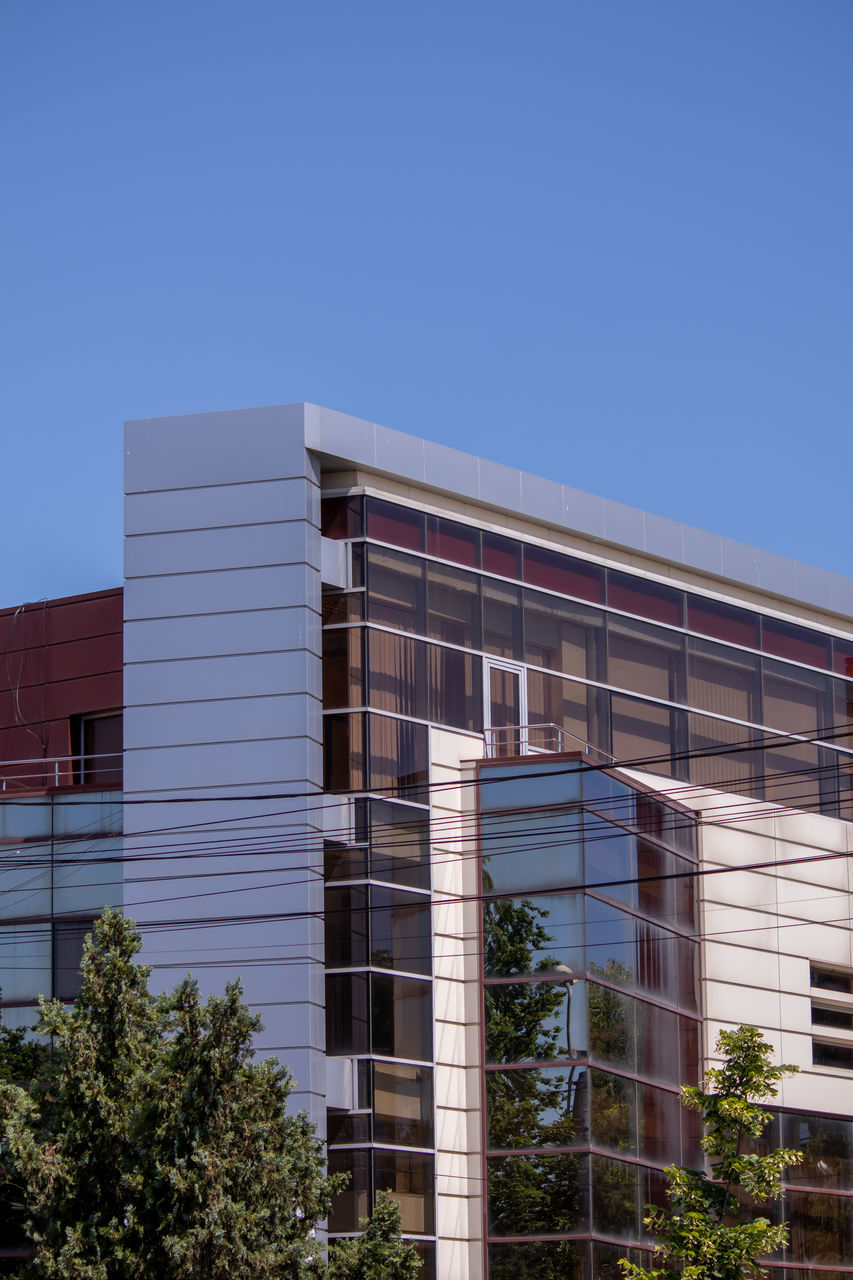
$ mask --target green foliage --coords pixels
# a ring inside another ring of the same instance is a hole
[[[421,1262],[415,1246],[400,1238],[400,1209],[396,1201],[386,1192],[379,1191],[371,1219],[361,1219],[362,1234],[332,1245],[329,1250],[328,1267],[328,1280],[415,1280],[421,1269]]]
[[[756,1204],[782,1195],[782,1175],[787,1166],[799,1163],[801,1152],[780,1149],[761,1156],[743,1149],[744,1139],[760,1139],[771,1117],[760,1104],[777,1095],[777,1082],[798,1069],[791,1065],[771,1066],[772,1048],[754,1027],[741,1027],[734,1031],[721,1031],[716,1047],[724,1065],[707,1071],[704,1089],[686,1085],[682,1090],[683,1105],[703,1115],[705,1134],[701,1144],[708,1158],[710,1177],[704,1172],[675,1167],[668,1168],[667,1208],[647,1207],[646,1225],[659,1240],[655,1252],[664,1267],[648,1270],[624,1259],[620,1264],[626,1280],[744,1280],[765,1274],[757,1261],[787,1243],[787,1227],[751,1213]]]
[[[322,1148],[305,1116],[287,1115],[286,1104],[293,1085],[289,1073],[275,1061],[251,1062],[252,1038],[261,1026],[243,1004],[238,983],[202,1004],[196,982],[188,978],[171,993],[155,997],[148,990],[149,969],[133,961],[142,941],[131,923],[107,909],[84,947],[81,994],[71,1010],[56,1001],[42,1003],[37,1032],[51,1038],[59,1065],[47,1089],[23,1088],[6,1074],[0,1087],[3,1151],[23,1192],[28,1212],[27,1232],[35,1251],[20,1276],[72,1280],[259,1280],[294,1280],[322,1274],[325,1267],[313,1232],[344,1180],[325,1176]],[[34,1051],[6,1039],[15,1062]]]

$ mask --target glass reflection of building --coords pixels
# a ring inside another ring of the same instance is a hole
[[[696,1116],[680,1107],[679,1084],[697,1081],[699,1066],[699,994],[694,892],[697,838],[693,816],[565,756],[480,766],[479,785],[483,894],[485,1157],[489,1276],[600,1276],[630,1246],[642,1243],[642,1205],[662,1200],[664,1167],[671,1163],[694,1164],[699,1157]]]

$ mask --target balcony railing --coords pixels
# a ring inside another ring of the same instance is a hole
[[[119,789],[122,785],[122,756],[119,752],[97,754],[72,755],[12,760],[0,760],[0,792],[13,792],[18,793],[39,789],[79,785],[95,785],[105,789]]]
[[[588,741],[553,723],[539,723],[486,729],[484,734],[485,758],[489,759],[512,756],[549,753],[558,753],[581,750],[596,759],[600,758],[602,762],[613,763],[615,758]]]

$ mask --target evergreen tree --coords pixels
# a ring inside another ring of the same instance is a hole
[[[262,1024],[243,1006],[239,984],[229,984],[224,996],[201,1002],[196,982],[188,978],[171,993],[157,997],[148,991],[149,969],[133,961],[142,943],[137,930],[118,913],[107,910],[84,946],[81,993],[71,1010],[56,1001],[42,1003],[37,1032],[54,1043],[58,1066],[48,1089],[23,1088],[6,1074],[0,1089],[3,1156],[22,1190],[28,1213],[27,1233],[35,1251],[20,1275],[60,1280],[256,1280],[295,1280],[322,1275],[326,1266],[314,1234],[344,1179],[325,1176],[322,1147],[306,1117],[286,1114],[292,1078],[275,1060],[251,1062],[252,1038]],[[387,1275],[406,1280],[412,1272],[404,1268]],[[23,1043],[14,1045],[16,1054],[28,1052]]]
[[[667,1208],[647,1207],[646,1226],[660,1240],[654,1253],[666,1266],[649,1270],[623,1259],[620,1264],[625,1280],[744,1280],[765,1274],[758,1260],[787,1244],[787,1226],[775,1225],[755,1211],[763,1204],[782,1195],[784,1170],[802,1159],[799,1151],[780,1149],[761,1155],[744,1149],[746,1141],[761,1139],[772,1116],[759,1104],[777,1095],[777,1082],[798,1069],[792,1065],[771,1066],[772,1048],[754,1027],[743,1026],[734,1031],[722,1031],[715,1046],[724,1064],[706,1072],[705,1089],[689,1086],[682,1087],[683,1104],[703,1116],[705,1134],[701,1144],[708,1158],[710,1173],[671,1166],[668,1170]]]
[[[416,1280],[421,1268],[421,1263],[415,1246],[400,1238],[400,1209],[396,1201],[387,1192],[379,1191],[372,1217],[361,1219],[362,1234],[333,1244],[329,1249],[328,1270],[329,1280]]]

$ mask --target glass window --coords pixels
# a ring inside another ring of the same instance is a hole
[[[493,1157],[487,1160],[488,1228],[491,1236],[528,1236],[563,1233],[581,1229],[587,1222],[587,1159],[574,1153]]]
[[[582,1280],[589,1275],[585,1265],[586,1247],[570,1240],[560,1241],[489,1243],[488,1248],[488,1273],[490,1280],[544,1280]],[[596,1272],[596,1278],[602,1273]]]
[[[76,757],[74,764],[74,782],[105,788],[117,788],[122,786],[123,718],[120,712],[104,715],[85,715],[72,718],[72,740]]]
[[[375,1190],[388,1190],[400,1206],[400,1228],[403,1233],[433,1234],[435,1230],[434,1197],[434,1157],[425,1155],[383,1151],[374,1151]]]
[[[482,814],[481,819],[481,841],[484,891],[506,894],[523,893],[538,889],[570,887],[581,883],[581,831],[579,810],[571,808],[531,810],[508,814]]]
[[[423,642],[407,636],[395,635],[380,630],[368,629],[368,644],[369,705],[373,708],[416,718],[426,718],[426,648]]]
[[[759,620],[758,615],[746,610],[704,597],[687,594],[687,626],[689,630],[727,642],[753,648],[759,648]]]
[[[378,967],[430,974],[432,967],[432,933],[429,901],[420,896],[386,888],[370,888],[370,963]]]
[[[485,571],[505,578],[521,579],[521,544],[516,540],[483,530],[482,539],[482,566]]]
[[[427,726],[379,715],[370,715],[369,720],[370,746],[370,776],[369,789],[395,791],[413,800],[425,798],[428,779],[428,731]]]
[[[649,625],[620,618],[609,617],[607,626],[608,648],[607,683],[645,696],[674,701],[684,701],[684,642],[681,636]]]
[[[343,1145],[362,1145],[371,1141],[371,1117],[367,1114],[342,1112],[327,1108],[326,1126],[328,1146]]]
[[[630,905],[636,903],[636,836],[627,833],[588,812],[584,819],[585,885],[595,887],[602,895]]]
[[[544,667],[554,671],[587,679],[596,679],[599,664],[597,658],[603,643],[603,614],[599,610],[525,589],[524,601],[525,660],[529,663]]]
[[[437,516],[427,516],[427,550],[430,555],[459,564],[477,568],[480,564],[480,531],[476,528]]]
[[[405,555],[371,546],[367,554],[368,618],[371,622],[401,630],[423,634],[425,628],[425,615],[426,595],[424,562]]]
[[[829,1006],[817,1004],[813,1001],[811,1007],[813,1025],[817,1026],[841,1028],[847,1031],[853,1031],[853,1012],[843,1010]]]
[[[551,1146],[570,1147],[587,1142],[586,1102],[586,1067],[577,1065],[570,1067],[540,1067],[486,1072],[487,1147],[494,1150]]]
[[[574,974],[582,975],[584,970],[583,896],[576,893],[522,898],[490,899],[483,904],[484,973],[488,977],[528,976],[542,970],[554,971],[556,965],[563,965]]]
[[[349,1182],[334,1198],[328,1221],[329,1232],[353,1232],[359,1230],[360,1219],[369,1216],[371,1205],[370,1170],[370,1152],[363,1150],[347,1150],[333,1149],[328,1152],[328,1174],[347,1173]]]
[[[637,1057],[636,1001],[623,993],[590,981],[588,995],[589,1017],[589,1057],[594,1061],[632,1071],[636,1071]]]
[[[326,1051],[330,1056],[366,1053],[369,1049],[368,1002],[368,978],[366,974],[327,974],[326,979]]]
[[[680,1076],[678,1057],[673,1051],[675,1044],[679,1042],[680,1020],[676,1013],[642,1001],[637,1001],[638,1068],[640,1073],[654,1080],[675,1085],[693,1080],[690,1075]]]
[[[835,1044],[814,1040],[812,1059],[814,1064],[845,1070],[853,1070],[853,1046]]]
[[[681,1162],[681,1119],[682,1105],[679,1095],[643,1084],[639,1086],[637,1111],[639,1150],[640,1157],[663,1165]]]
[[[721,716],[754,723],[761,723],[761,713],[759,660],[756,656],[690,637],[688,641],[688,702],[692,707]]]
[[[391,1057],[429,1061],[432,1057],[432,983],[417,979],[373,974],[371,979],[373,1046],[374,1053]]]
[[[325,715],[323,719],[324,737],[324,788],[328,791],[351,790],[365,790],[364,749],[364,714],[338,715]]]
[[[406,507],[374,498],[368,498],[366,502],[367,537],[382,542],[416,551],[423,551],[425,542],[425,514]]]
[[[789,1221],[791,1261],[836,1265],[853,1263],[853,1198],[793,1191],[789,1191],[786,1197]]]
[[[482,593],[483,625],[483,648],[486,652],[502,657],[518,659],[522,658],[522,627],[521,588],[484,579]]]
[[[483,729],[483,714],[482,659],[475,655],[434,645],[427,645],[429,706],[428,717],[432,722],[481,733]]]
[[[434,1144],[433,1119],[433,1074],[431,1068],[375,1061],[373,1065],[373,1100],[375,1141],[397,1145],[428,1147]]]
[[[675,1004],[679,997],[677,943],[679,939],[674,935],[646,921],[637,921],[637,963],[638,987],[651,995]]]
[[[363,848],[351,848],[333,841],[325,841],[324,846],[324,876],[326,880],[356,879],[367,877],[367,850]]]
[[[427,564],[427,631],[431,638],[471,649],[481,649],[480,620],[480,576],[442,565]]]
[[[763,793],[764,754],[760,747],[748,749],[751,742],[761,742],[764,735],[758,730],[753,730],[741,725],[689,712],[688,717],[689,770],[691,782],[723,790],[739,792],[752,797],[760,797]]]
[[[802,1150],[804,1158],[801,1165],[789,1169],[786,1180],[801,1185],[828,1188],[849,1189],[853,1175],[853,1122],[847,1119],[788,1113],[781,1113],[781,1143],[783,1147]]]
[[[548,763],[541,756],[532,761],[485,767],[480,769],[480,805],[482,810],[556,804],[580,799],[580,789],[583,770],[581,766],[563,761]]]
[[[322,670],[323,682],[323,707],[328,710],[341,708],[362,706],[364,701],[363,660],[363,632],[361,628],[323,630]]]
[[[325,892],[325,945],[326,967],[330,969],[364,966],[367,962],[368,919],[366,889],[357,887],[326,887]]]
[[[828,681],[825,677],[765,659],[763,675],[764,724],[783,733],[817,737],[830,721]],[[820,758],[818,748],[810,743],[782,739],[768,744],[765,752],[766,798],[773,802],[804,807],[817,805],[820,791]]]
[[[524,581],[529,584],[598,604],[604,601],[604,571],[599,566],[541,547],[524,544]]]
[[[810,985],[820,989],[848,994],[853,994],[853,973],[820,968],[812,964],[810,968]]]
[[[685,1083],[696,1083],[699,1078],[699,1022],[679,1016],[677,1020],[681,1067],[677,1079],[670,1078],[669,1082],[680,1086]]]
[[[597,898],[587,895],[585,899],[587,962],[589,976],[598,977],[621,986],[632,987],[636,984],[635,939],[636,922],[634,917]]]
[[[667,758],[672,750],[682,714],[656,704],[617,695],[611,695],[612,753],[622,763],[642,762],[642,767],[657,774],[670,775],[675,772],[674,762]]]
[[[586,1056],[586,982],[541,980],[527,983],[488,983],[484,995],[486,1061],[497,1065],[527,1062],[536,1062]]]
[[[371,800],[370,805],[371,839],[371,877],[410,887],[426,889],[430,884],[429,845],[429,824],[425,811],[380,800]]]
[[[853,641],[835,637],[833,641],[833,669],[837,673],[853,680]]]
[[[531,670],[528,674],[528,719],[530,726],[544,726],[541,730],[530,729],[528,745],[546,750],[584,751],[590,740],[590,732],[587,701],[588,687],[577,682]],[[566,738],[550,729],[550,725],[566,731]]]
[[[591,1080],[591,1135],[593,1144],[598,1147],[636,1156],[638,1127],[637,1112],[637,1086],[635,1081],[594,1069],[589,1072]]]
[[[334,539],[360,538],[363,532],[362,517],[363,498],[358,495],[344,495],[335,497],[325,497],[321,499],[321,532],[323,536]]]
[[[593,1230],[612,1237],[627,1239],[638,1239],[640,1232],[640,1171],[638,1166],[600,1156],[593,1156],[591,1160],[591,1171],[593,1218]]]
[[[85,939],[92,931],[94,919],[88,918],[83,920],[54,921],[52,927],[53,957],[53,998],[65,1001],[73,1001],[79,996],[81,985],[81,966]]]
[[[678,627],[683,626],[683,593],[665,585],[640,577],[612,570],[607,570],[607,604],[613,608]]]
[[[764,651],[779,657],[820,667],[830,667],[830,639],[827,635],[769,617],[762,617],[762,647]]]
[[[328,626],[363,621],[364,609],[364,593],[360,591],[351,592],[323,591],[321,611],[323,625]]]

